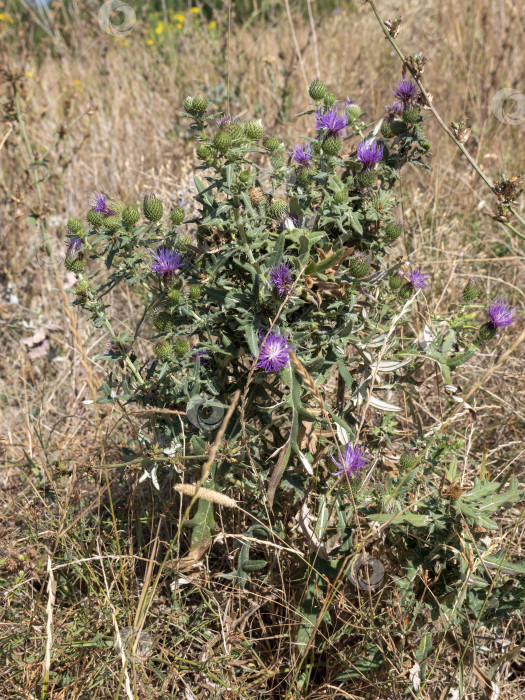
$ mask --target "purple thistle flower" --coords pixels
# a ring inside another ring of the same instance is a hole
[[[93,196],[91,203],[92,209],[98,213],[103,214],[107,216],[111,215],[111,211],[107,205],[107,197],[103,192],[96,191]]]
[[[76,255],[82,247],[82,240],[72,232],[68,231],[66,235],[66,240],[67,252],[68,256],[72,255]]]
[[[348,107],[356,104],[355,101],[354,101],[347,97],[345,101],[345,106]]]
[[[279,296],[283,296],[289,291],[292,281],[291,269],[290,264],[281,260],[278,265],[271,268],[270,273],[270,283],[277,291]]]
[[[414,289],[422,289],[426,287],[430,284],[429,278],[429,274],[421,272],[421,267],[414,268],[411,266],[407,275],[409,285]]]
[[[403,103],[403,106],[407,106],[411,105],[415,102],[418,95],[418,87],[410,77],[403,77],[398,80],[396,88],[392,89],[392,93]]]
[[[303,147],[302,145],[295,143],[293,150],[290,154],[293,160],[301,166],[306,168],[310,167],[312,158],[312,152],[310,144],[306,143]]]
[[[515,315],[515,307],[511,307],[508,301],[501,297],[493,300],[488,308],[488,313],[490,320],[490,325],[495,329],[509,326],[518,319]]]
[[[385,106],[385,112],[388,118],[391,119],[401,116],[404,108],[402,102],[394,101],[391,105]]]
[[[365,445],[361,445],[358,441],[353,448],[353,445],[348,444],[345,451],[342,456],[342,462],[337,462],[332,456],[332,461],[339,469],[332,475],[336,476],[345,475],[350,478],[366,464],[370,457],[370,454]]]
[[[371,138],[361,141],[357,146],[357,158],[362,164],[365,170],[370,169],[377,163],[381,161],[383,156],[384,147],[382,143],[378,142]]]
[[[319,131],[325,128],[325,136],[341,136],[342,131],[345,129],[348,123],[348,117],[345,113],[343,116],[339,115],[338,111],[336,107],[329,107],[324,110],[320,108],[317,113],[316,120],[316,129]]]
[[[156,251],[148,250],[155,262],[150,263],[150,268],[158,274],[172,276],[175,272],[178,269],[184,265],[184,261],[183,256],[175,246],[172,250],[165,245],[158,247]]]
[[[288,344],[287,337],[274,332],[270,332],[265,340],[264,338],[265,334],[262,330],[262,339],[259,344],[259,352],[257,361],[255,367],[262,369],[267,373],[278,372],[287,366],[290,361],[290,352],[292,348]]]
[[[191,355],[191,359],[195,361],[198,358],[201,365],[206,365],[208,364],[210,360],[209,355],[209,350],[207,349],[202,349],[204,350],[199,350],[197,351]]]

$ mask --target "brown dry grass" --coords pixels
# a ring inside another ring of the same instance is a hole
[[[39,57],[26,48],[24,35],[4,47],[2,63],[25,74],[19,102],[36,161],[52,145],[61,126],[83,115],[46,158],[49,176],[38,201],[20,129],[6,101],[0,140],[1,225],[3,229],[1,287],[0,431],[4,433],[2,482],[4,513],[0,553],[13,578],[5,607],[26,611],[25,619],[0,621],[3,643],[14,637],[23,641],[13,650],[2,697],[25,698],[40,683],[48,614],[55,617],[51,667],[72,678],[68,689],[47,689],[51,698],[112,697],[119,682],[118,657],[104,651],[114,634],[110,610],[131,625],[142,584],[151,585],[144,556],[173,537],[182,505],[169,494],[157,500],[144,488],[139,489],[133,467],[109,469],[115,513],[130,527],[120,535],[123,557],[117,560],[114,528],[106,517],[108,488],[101,465],[121,462],[121,448],[134,439],[138,420],[115,409],[95,411],[89,401],[104,372],[93,358],[106,341],[75,311],[65,314],[64,295],[58,292],[53,272],[42,253],[41,234],[27,226],[28,215],[46,218],[59,262],[67,216],[85,211],[90,193],[99,188],[128,201],[137,200],[151,187],[165,199],[190,199],[193,147],[178,109],[184,96],[204,87],[230,83],[230,112],[260,115],[267,128],[290,143],[296,134],[312,132],[308,118],[289,119],[306,107],[304,80],[285,15],[273,22],[233,28],[227,61],[227,24],[221,24],[216,39],[189,31],[163,53],[146,44],[140,25],[124,42],[101,32],[95,21],[71,25],[72,48]],[[284,679],[294,653],[287,636],[294,614],[292,584],[240,592],[199,567],[185,577],[174,577],[180,588],[194,586],[193,597],[182,606],[180,594],[171,597],[168,580],[156,592],[149,609],[148,625],[156,653],[164,659],[164,677],[154,678],[139,663],[128,670],[135,697],[220,697],[249,697],[263,687],[270,697],[281,697],[278,686],[270,690],[264,679],[279,668]],[[514,126],[498,122],[490,108],[492,96],[503,86],[519,86],[523,76],[524,31],[518,2],[403,2],[400,44],[407,54],[423,50],[430,60],[422,77],[445,121],[466,119],[473,132],[467,147],[490,177],[517,174],[523,166],[523,122]],[[523,249],[519,240],[487,215],[494,207],[494,197],[431,118],[426,125],[433,152],[433,172],[412,172],[405,185],[404,215],[410,233],[398,248],[432,269],[434,295],[415,321],[423,325],[426,315],[449,309],[469,276],[476,277],[488,296],[505,292],[524,314]],[[351,96],[373,120],[381,115],[401,67],[366,4],[345,7],[340,14],[324,16],[321,2],[314,6],[318,53],[309,23],[292,5],[293,22],[307,77],[313,78],[317,59],[322,76],[337,97]],[[515,324],[499,341],[462,368],[457,379],[467,390],[486,377],[471,398],[477,407],[477,421],[457,426],[466,443],[464,474],[470,479],[469,459],[482,459],[494,478],[510,470],[523,479],[524,382],[522,324]],[[71,560],[86,559],[85,566],[72,565],[70,599],[50,605],[44,582],[47,562],[60,547],[71,551]],[[502,664],[499,676],[501,700],[519,697],[520,662],[511,658]],[[419,405],[425,416],[438,422],[445,396],[429,381],[420,390]],[[49,346],[40,359],[30,359],[22,343],[48,322],[62,329],[48,332]],[[323,682],[321,670],[312,669],[311,697],[343,697],[340,691]],[[122,330],[134,324],[134,299],[121,295],[117,300]],[[213,571],[231,570],[228,533],[223,533],[224,550]],[[376,697],[363,678],[345,697]],[[457,662],[457,650],[449,647],[436,673],[446,675],[447,665]],[[337,604],[344,619],[353,619],[352,605],[342,595]],[[509,649],[498,642],[489,642],[486,662]],[[393,18],[399,7],[387,1],[379,8],[385,18]],[[466,698],[483,697],[474,679]],[[521,555],[521,529],[514,539],[513,554]],[[523,632],[513,628],[511,639],[522,644]],[[503,364],[497,360],[510,346],[514,348]],[[512,524],[513,510],[502,531]],[[154,543],[144,548],[143,536]]]

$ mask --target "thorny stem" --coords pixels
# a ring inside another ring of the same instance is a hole
[[[467,159],[469,163],[496,196],[495,188],[493,184],[469,153],[465,147],[456,137],[441,117],[432,103],[432,98],[424,87],[416,71],[412,68],[384,23],[377,9],[373,0],[367,0],[369,3],[386,37],[402,61],[405,68],[410,72],[426,101],[427,106],[441,127],[449,137],[456,145]],[[501,221],[507,228],[524,240],[525,236],[509,223]],[[517,211],[510,205],[509,210],[522,225],[525,226],[525,221]]]

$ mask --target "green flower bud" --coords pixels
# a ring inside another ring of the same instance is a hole
[[[381,132],[382,136],[386,139],[389,139],[393,137],[392,124],[392,122],[388,120],[384,120],[382,123],[381,128]]]
[[[264,148],[271,152],[272,152],[280,148],[281,144],[278,138],[274,136],[267,136],[263,141]]]
[[[156,197],[154,193],[148,193],[144,196],[143,205],[143,212],[146,219],[151,222],[158,222],[162,218],[163,214],[163,206],[161,201]]]
[[[191,285],[189,289],[189,296],[191,300],[195,300],[201,297],[202,291],[200,285],[194,284],[196,285]]]
[[[399,288],[398,294],[401,300],[403,301],[407,301],[412,295],[414,291],[413,287],[409,284],[405,284]]]
[[[246,134],[245,129],[245,125],[240,121],[235,120],[230,122],[229,122],[225,128],[232,139],[232,141],[239,141],[244,140]]]
[[[166,300],[168,305],[177,306],[180,304],[183,299],[183,295],[179,289],[174,287],[168,291]]]
[[[399,461],[399,465],[402,471],[408,471],[414,468],[418,461],[418,457],[413,453],[409,451],[405,451],[400,457]]]
[[[336,204],[340,204],[344,203],[347,199],[347,192],[343,190],[336,192],[333,199]]]
[[[476,286],[473,279],[469,279],[466,285],[462,291],[462,294],[464,303],[468,303],[476,299],[479,295],[479,291]]]
[[[111,208],[112,212],[116,215],[121,216],[126,206],[122,201],[115,200],[111,200]]]
[[[226,153],[231,146],[232,142],[232,138],[228,131],[220,130],[215,136],[213,140],[213,146],[221,153]]]
[[[431,147],[431,143],[427,140],[425,139],[423,139],[419,141],[419,146],[425,151],[429,151]]]
[[[329,136],[323,140],[322,145],[323,151],[326,155],[331,156],[337,156],[342,148],[341,139],[337,136]]]
[[[370,169],[366,169],[361,171],[358,175],[358,182],[360,186],[365,187],[371,187],[375,182],[376,178],[376,174],[374,170]]]
[[[72,232],[77,234],[81,232],[83,228],[83,224],[81,219],[76,217],[70,217],[67,222],[67,226],[68,230]]]
[[[357,121],[362,115],[362,110],[359,105],[355,104],[350,104],[346,109],[347,114],[350,121],[351,122]]]
[[[77,296],[85,298],[87,295],[90,289],[90,285],[87,280],[83,279],[78,282],[77,286],[74,291]]]
[[[274,199],[270,205],[269,209],[269,213],[271,217],[278,220],[282,220],[288,211],[288,207],[287,202],[281,199]]]
[[[116,215],[106,217],[104,221],[104,225],[108,230],[112,232],[116,232],[122,228],[122,221],[120,217]]]
[[[185,213],[183,207],[177,207],[172,210],[170,216],[171,220],[174,226],[181,225],[185,218]]]
[[[385,236],[389,241],[393,241],[397,240],[402,233],[402,228],[399,223],[394,221],[389,221],[386,225],[384,230]]]
[[[365,256],[361,253],[357,253],[349,260],[348,269],[351,276],[357,279],[361,279],[367,276],[370,272],[370,267],[368,262]]]
[[[74,259],[66,257],[64,263],[66,269],[73,272],[78,275],[82,273],[85,269],[85,265],[84,260],[80,257],[74,258]]]
[[[184,339],[178,339],[175,344],[174,347],[175,354],[179,357],[181,357],[187,354],[188,352],[189,347],[187,341]]]
[[[403,110],[402,117],[405,122],[409,124],[415,124],[419,121],[420,115],[420,109],[417,107],[407,107]]]
[[[324,83],[320,79],[316,79],[311,82],[308,92],[310,96],[314,101],[318,102],[322,100],[326,95],[327,89]]]
[[[166,340],[162,343],[156,345],[154,351],[156,356],[161,360],[166,360],[170,358],[173,352],[173,344]]]
[[[202,160],[206,161],[207,160],[211,157],[212,152],[208,145],[202,144],[197,148],[196,152],[197,156]]]
[[[327,93],[324,97],[324,102],[325,106],[332,106],[334,105],[336,101],[336,96],[331,93]]]
[[[310,181],[309,176],[308,170],[305,168],[299,168],[296,172],[296,180],[298,184],[304,187],[304,186],[308,185],[309,181]]]
[[[131,206],[126,207],[122,213],[122,220],[127,227],[131,228],[139,221],[140,217],[140,212],[138,208],[133,205],[129,205]]]
[[[250,181],[251,175],[251,173],[247,170],[243,171],[239,174],[239,179],[242,183],[246,184]]]
[[[244,130],[247,137],[251,140],[256,141],[262,139],[264,135],[264,128],[261,119],[255,119],[246,123]]]
[[[274,170],[277,170],[283,167],[285,163],[285,159],[283,155],[281,153],[277,152],[272,155],[270,159],[270,162]]]
[[[156,330],[162,333],[168,333],[173,327],[173,319],[170,313],[162,311],[156,315],[154,319],[153,324]]]
[[[404,121],[400,120],[393,120],[391,124],[391,129],[393,134],[397,136],[403,134],[406,130],[406,125]]]
[[[100,228],[104,221],[105,216],[92,209],[87,212],[86,219],[91,226],[96,229]]]
[[[405,281],[403,277],[398,274],[394,274],[390,276],[389,281],[389,286],[392,291],[396,291],[400,289],[403,285]]]
[[[195,117],[199,117],[203,116],[206,111],[208,107],[209,103],[208,99],[202,95],[199,94],[191,98],[187,98],[184,103],[184,107],[188,113]]]
[[[497,328],[489,322],[480,327],[478,332],[478,336],[475,342],[478,344],[482,344],[491,340],[494,338],[497,332]]]
[[[176,240],[176,246],[178,250],[182,253],[186,253],[191,245],[192,240],[189,236],[179,235]]]

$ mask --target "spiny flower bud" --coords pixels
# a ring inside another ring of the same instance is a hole
[[[112,232],[118,231],[122,226],[122,222],[119,216],[114,215],[108,217],[104,220],[104,224],[107,229]]]
[[[400,289],[403,285],[405,281],[403,277],[398,274],[394,274],[390,276],[389,281],[389,286],[392,291],[396,291]]]
[[[331,93],[326,93],[324,97],[324,103],[326,106],[330,106],[334,105],[336,101],[336,96]]]
[[[414,291],[414,288],[409,284],[405,284],[399,288],[398,294],[401,300],[403,301],[407,301],[412,295]]]
[[[272,152],[280,148],[281,144],[278,138],[274,136],[268,136],[264,139],[263,144],[264,148],[271,152]]]
[[[406,125],[404,121],[400,120],[394,120],[391,124],[391,129],[394,135],[399,135],[403,134],[406,130]]]
[[[264,129],[263,124],[261,119],[254,119],[247,122],[244,128],[245,133],[247,137],[251,140],[256,141],[261,139],[264,135]]]
[[[407,106],[402,113],[402,117],[405,122],[409,124],[413,124],[417,123],[420,117],[420,111],[418,107],[414,106]]]
[[[357,121],[362,115],[362,110],[359,105],[354,103],[347,106],[346,111],[348,117],[351,122]]]
[[[489,322],[480,327],[478,332],[478,336],[475,342],[478,344],[481,344],[489,341],[493,339],[497,333],[497,329],[494,325]]]
[[[232,120],[233,121],[228,122],[225,128],[231,137],[233,141],[237,141],[244,140],[246,134],[245,130],[245,126],[243,122],[236,119]]]
[[[80,297],[84,298],[87,296],[89,289],[90,291],[90,286],[87,280],[83,279],[78,282],[77,288],[76,286],[75,290],[75,294]]]
[[[127,227],[131,228],[139,221],[140,217],[140,212],[138,208],[133,205],[129,205],[131,206],[126,207],[122,213],[122,220]]]
[[[213,146],[221,153],[226,153],[230,147],[232,143],[232,138],[228,131],[220,130],[215,136],[213,140]]]
[[[123,201],[115,200],[111,200],[111,209],[112,213],[116,215],[121,216],[126,206]]]
[[[325,154],[329,156],[334,156],[338,155],[341,149],[341,139],[337,136],[330,136],[325,138],[322,144],[322,147]]]
[[[86,219],[91,226],[96,229],[100,228],[104,221],[104,216],[100,213],[92,209],[90,209],[86,215]]]
[[[249,198],[250,196],[250,201],[253,206],[257,206],[259,204],[265,199],[263,190],[259,187],[252,187],[248,192]]]
[[[76,217],[70,217],[67,222],[67,226],[68,230],[72,232],[77,234],[81,232],[83,227],[83,224],[81,219]]]
[[[187,354],[189,347],[187,341],[184,339],[178,339],[175,344],[174,347],[175,354],[179,357],[181,357]]]
[[[172,210],[170,216],[171,220],[174,226],[178,226],[184,221],[185,215],[184,209],[181,207],[177,207]]]
[[[309,173],[307,168],[298,168],[296,172],[297,183],[302,186],[306,186],[309,182],[310,181],[309,177]]]
[[[308,92],[310,96],[313,100],[317,102],[321,100],[325,97],[327,90],[326,86],[322,81],[318,79],[314,79],[310,85]]]
[[[154,351],[156,356],[161,360],[166,360],[170,358],[173,352],[173,345],[168,341],[164,341],[164,342],[156,345]]]
[[[419,458],[411,451],[406,451],[400,456],[399,463],[400,468],[404,471],[408,471],[413,468],[414,468]]]
[[[143,211],[145,218],[152,222],[158,222],[162,218],[163,214],[163,206],[161,201],[156,197],[154,193],[150,192],[145,194],[143,201]]]
[[[462,291],[464,303],[468,303],[476,299],[479,295],[479,291],[476,286],[473,279],[471,277]]]
[[[189,296],[191,300],[195,300],[199,298],[200,298],[202,291],[200,285],[195,284],[197,285],[191,285],[189,289]]]
[[[348,269],[349,272],[352,277],[359,279],[366,277],[370,271],[370,267],[365,255],[361,253],[357,253],[349,260]]]
[[[192,240],[189,236],[179,235],[176,240],[176,246],[178,250],[182,253],[186,253],[188,250]]]
[[[188,113],[195,117],[201,117],[206,111],[208,107],[209,103],[208,99],[202,95],[199,94],[191,98],[187,98],[184,103],[184,107]]]
[[[394,221],[389,221],[386,225],[384,230],[385,236],[389,241],[393,241],[397,240],[402,233],[402,227],[399,223]]]
[[[371,169],[363,169],[358,175],[358,182],[360,186],[365,187],[371,187],[375,183],[376,177],[375,171]]]
[[[173,327],[173,319],[170,313],[163,311],[155,316],[153,323],[155,329],[162,333],[166,333],[170,331]]]
[[[85,265],[84,260],[80,257],[74,258],[74,259],[66,257],[64,263],[66,269],[73,272],[78,275],[84,271]]]
[[[285,159],[283,155],[281,153],[277,152],[271,156],[270,161],[271,164],[273,169],[277,170],[283,167],[285,163]]]
[[[169,305],[177,306],[182,302],[183,296],[179,288],[174,287],[169,290],[167,294],[167,301]]]
[[[239,175],[239,180],[244,184],[248,183],[251,177],[250,171],[246,170],[242,171]]]
[[[197,148],[196,153],[197,155],[200,159],[205,161],[209,159],[212,153],[210,148],[206,144],[202,144]]]
[[[343,190],[342,190],[335,193],[333,199],[336,204],[340,204],[344,203],[347,199],[347,192]]]
[[[388,139],[392,138],[394,134],[392,130],[392,122],[389,120],[384,120],[381,126],[381,132],[382,136],[386,139]]]
[[[287,212],[288,208],[287,202],[281,199],[274,199],[270,205],[269,209],[269,213],[271,217],[278,220],[282,220]]]

